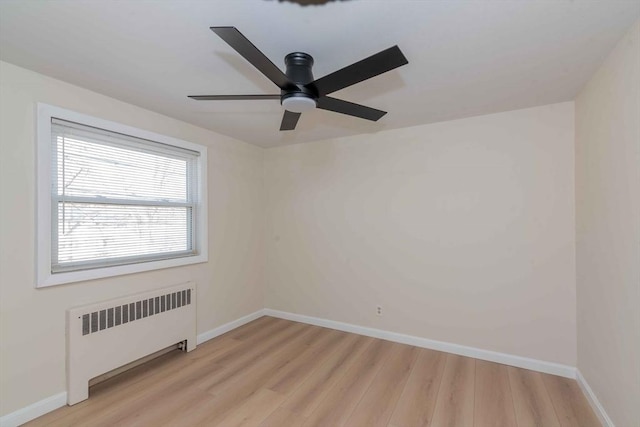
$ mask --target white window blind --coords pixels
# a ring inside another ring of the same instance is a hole
[[[52,222],[51,257],[51,272],[55,273],[160,260],[197,255],[197,241],[196,218],[199,199],[198,188],[198,152],[62,120],[51,118],[51,148],[51,218]]]

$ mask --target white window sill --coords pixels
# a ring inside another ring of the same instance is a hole
[[[166,260],[152,261],[141,263],[91,269],[51,274],[52,273],[45,274],[39,278],[36,288],[40,288],[83,281],[98,279],[122,275],[161,269],[194,264],[207,262],[209,258],[205,255],[195,255],[195,256],[176,258]]]

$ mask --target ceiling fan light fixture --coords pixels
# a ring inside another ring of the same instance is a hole
[[[310,111],[316,108],[316,101],[311,97],[305,94],[297,93],[283,98],[282,103],[283,107],[288,111],[296,113],[301,113],[305,112]]]

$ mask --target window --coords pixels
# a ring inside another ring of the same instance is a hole
[[[47,105],[38,105],[38,286],[45,286],[206,261],[206,222],[204,182],[207,150],[201,146],[71,112]]]

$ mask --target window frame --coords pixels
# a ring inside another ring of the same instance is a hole
[[[36,167],[36,231],[35,235],[36,257],[36,288],[40,288],[83,281],[206,262],[208,258],[207,171],[207,150],[205,146],[174,138],[50,105],[37,102]],[[197,152],[201,155],[197,156],[198,190],[199,198],[194,214],[194,223],[196,236],[194,249],[197,254],[190,256],[185,256],[128,264],[109,266],[80,270],[52,273],[52,197],[51,193],[52,179],[52,167],[51,162],[52,154],[51,140],[52,134],[51,123],[52,117],[126,135]]]

